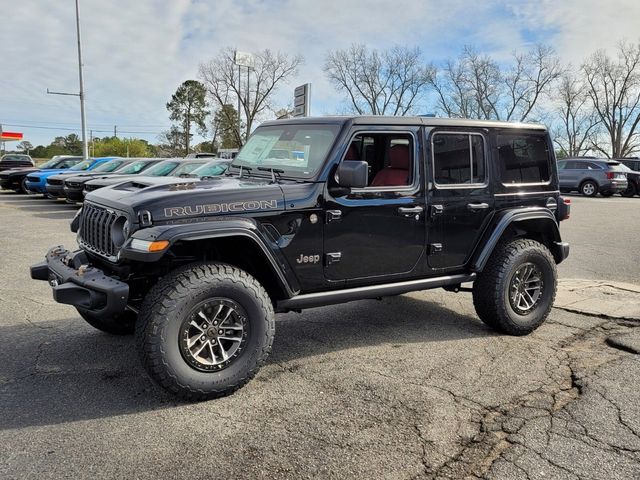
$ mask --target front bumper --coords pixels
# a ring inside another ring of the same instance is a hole
[[[41,183],[37,183],[28,181],[24,183],[26,183],[26,188],[30,191],[34,193],[40,193],[44,194],[47,193],[45,184]]]
[[[13,190],[18,189],[22,186],[21,185],[19,180],[15,180],[8,178],[10,179],[1,179],[0,182],[0,188],[7,190]]]
[[[78,188],[64,186],[64,195],[68,201],[78,202],[82,202],[84,198],[82,187]]]
[[[48,194],[54,197],[60,197],[64,198],[63,186],[61,185],[55,185],[47,184],[46,186],[46,190]]]
[[[89,311],[95,315],[110,316],[125,311],[129,295],[129,286],[125,283],[111,277],[106,273],[90,265],[86,252],[79,250],[71,253],[60,246],[52,248],[46,255],[45,261],[30,267],[31,279],[48,281],[52,287],[54,300],[59,303],[68,304]]]

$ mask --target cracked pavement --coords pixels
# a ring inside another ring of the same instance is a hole
[[[528,337],[507,337],[492,332],[476,318],[469,294],[432,291],[278,315],[272,356],[253,382],[228,398],[197,404],[180,403],[152,384],[139,365],[131,338],[113,337],[92,329],[69,307],[54,303],[47,284],[29,280],[27,266],[40,260],[48,247],[61,243],[72,247],[75,238],[66,228],[75,210],[67,205],[2,193],[0,197],[1,232],[0,311],[0,478],[139,478],[176,477],[207,478],[227,476],[238,478],[367,478],[412,479],[451,478],[531,479],[542,478],[592,479],[640,478],[640,356],[612,345],[610,338],[634,338],[640,321],[598,314],[586,315],[556,308],[543,326]],[[625,199],[633,209],[638,199]]]

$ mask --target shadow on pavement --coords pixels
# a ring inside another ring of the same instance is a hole
[[[5,346],[0,352],[0,430],[39,425],[50,425],[87,419],[108,417],[177,406],[182,403],[152,384],[138,361],[133,338],[109,336],[88,326],[79,317],[56,321],[1,327],[0,334]],[[402,357],[401,344],[428,343],[489,336],[494,334],[475,317],[462,315],[437,304],[405,296],[378,301],[372,300],[306,311],[302,314],[278,315],[276,319],[276,337],[269,363],[286,363],[328,353],[368,347],[390,348],[386,355]],[[269,383],[279,379],[266,377],[255,388],[270,388]]]

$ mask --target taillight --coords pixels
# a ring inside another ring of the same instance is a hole
[[[608,171],[610,172],[606,172],[606,175],[607,179],[613,179],[614,177],[614,172]]]

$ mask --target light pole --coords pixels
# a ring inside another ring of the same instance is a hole
[[[76,96],[80,97],[81,119],[82,140],[83,148],[83,159],[88,159],[88,147],[86,127],[85,98],[83,75],[83,68],[81,46],[81,35],[79,15],[79,0],[75,0],[76,24],[77,38],[78,56],[79,78],[79,93],[54,92],[47,89],[48,94]]]

